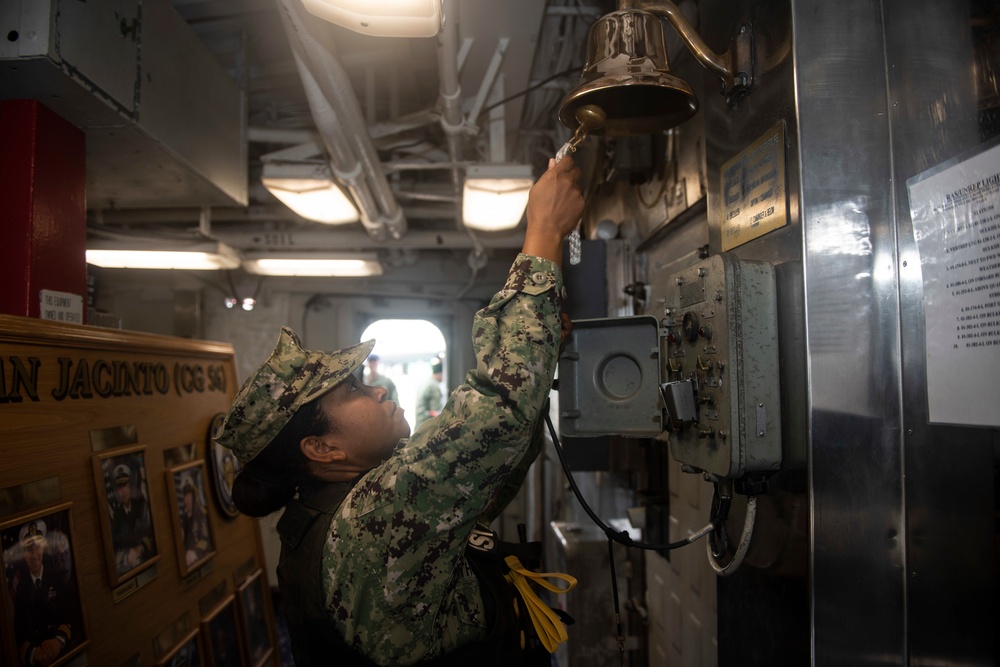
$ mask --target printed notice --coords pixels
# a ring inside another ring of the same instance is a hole
[[[43,289],[40,293],[40,319],[78,324],[83,324],[83,301],[81,296],[75,294]]]
[[[1000,407],[996,385],[1000,372],[1000,145],[996,145],[971,157],[942,164],[908,181],[909,202],[923,280],[929,414],[930,422],[990,426],[1000,426]]]

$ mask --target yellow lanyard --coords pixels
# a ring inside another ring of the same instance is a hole
[[[561,573],[536,573],[525,568],[516,556],[506,556],[505,561],[511,570],[504,577],[515,586],[524,602],[530,619],[543,645],[549,653],[554,653],[559,644],[567,640],[568,635],[564,625],[556,613],[540,599],[529,584],[530,580],[550,591],[559,594],[568,592],[576,586],[577,580],[570,575]],[[565,581],[568,585],[561,587],[548,581],[549,578]],[[522,632],[521,643],[523,649],[525,640]],[[515,602],[515,612],[520,613]]]

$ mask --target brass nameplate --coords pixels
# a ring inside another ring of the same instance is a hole
[[[721,244],[723,252],[732,249],[787,224],[788,218],[784,121],[780,121],[752,144],[722,166],[721,171],[722,203]]]
[[[228,586],[226,580],[222,580],[219,584],[206,594],[199,600],[199,610],[202,617],[207,617],[212,611],[216,609],[228,593]]]
[[[182,591],[187,591],[200,581],[214,572],[214,561],[210,560],[193,572],[181,580]]]
[[[170,468],[195,460],[196,456],[196,447],[194,443],[190,443],[168,449],[163,452],[164,463],[165,467]]]
[[[15,514],[56,502],[61,499],[60,479],[56,476],[0,489],[0,518]]]
[[[153,639],[154,656],[158,658],[171,649],[184,637],[188,634],[192,627],[191,617],[190,612],[184,612],[184,614],[177,618],[172,624],[162,631]]]
[[[154,565],[144,570],[134,577],[112,590],[113,600],[114,604],[117,604],[157,577],[157,567]]]
[[[138,444],[138,439],[137,428],[135,424],[124,424],[118,426],[101,429],[96,429],[89,432],[91,443],[91,448],[93,452],[99,452],[115,448]]]
[[[234,584],[237,588],[257,571],[258,569],[255,558],[251,557],[241,565],[236,568],[233,575],[234,580]]]

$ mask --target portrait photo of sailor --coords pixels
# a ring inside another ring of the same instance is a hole
[[[144,445],[102,452],[94,456],[95,481],[98,492],[98,503],[101,507],[101,521],[104,532],[109,574],[112,587],[134,576],[154,563],[159,559],[148,492]]]
[[[53,667],[63,664],[89,644],[85,628],[74,559],[70,512],[71,502],[58,507],[8,521],[0,528],[3,556],[5,594],[10,600],[1,606],[10,611],[12,618],[6,619],[3,636],[13,638],[13,646],[5,646],[14,657],[14,665],[25,667],[36,665]]]

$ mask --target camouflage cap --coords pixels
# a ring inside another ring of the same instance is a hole
[[[215,439],[219,444],[232,450],[238,460],[245,464],[255,457],[283,428],[301,406],[320,397],[342,381],[362,365],[374,346],[374,339],[330,353],[303,349],[300,340],[290,328],[282,327],[280,336],[274,351],[255,373],[246,380],[236,396],[222,427]]]

